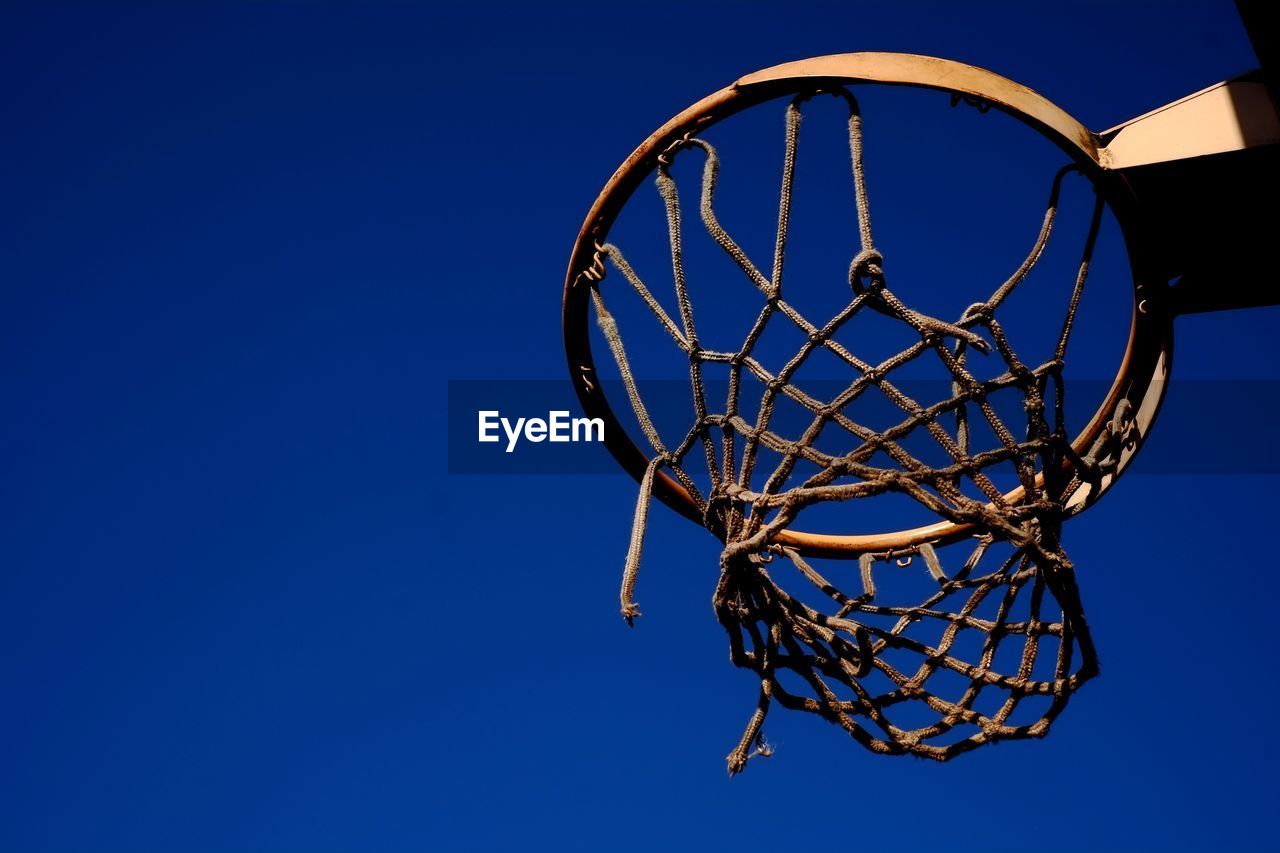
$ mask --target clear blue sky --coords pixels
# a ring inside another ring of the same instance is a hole
[[[852,50],[907,50],[973,62],[1030,85],[1098,129],[1250,68],[1255,63],[1231,2],[522,4],[239,3],[216,6],[5,5],[0,12],[0,199],[0,460],[0,851],[799,849],[816,844],[904,850],[1275,849],[1275,687],[1271,604],[1280,588],[1266,544],[1242,538],[1274,530],[1273,478],[1135,473],[1070,531],[1104,668],[1042,742],[1004,744],[946,765],[872,757],[819,720],[775,714],[776,757],[729,781],[722,765],[756,695],[751,674],[733,670],[709,605],[718,550],[710,535],[664,509],[654,510],[638,628],[628,632],[616,613],[616,583],[636,488],[625,475],[450,477],[444,443],[447,379],[561,379],[560,293],[569,245],[599,185],[638,141],[678,109],[745,72],[787,59]],[[1189,317],[1179,325],[1179,376],[1280,379],[1257,355],[1280,315]],[[1262,428],[1243,430],[1233,441],[1264,442]]]

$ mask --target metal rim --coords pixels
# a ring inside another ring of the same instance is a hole
[[[1099,160],[1098,139],[1074,118],[1033,90],[984,69],[934,57],[892,53],[851,53],[800,60],[756,72],[692,105],[653,133],[618,168],[595,201],[574,244],[566,277],[563,310],[566,356],[576,392],[586,414],[604,420],[606,445],[619,464],[639,481],[650,460],[623,429],[598,382],[589,339],[588,287],[576,284],[581,271],[592,265],[596,244],[604,241],[615,219],[637,188],[656,168],[658,155],[683,134],[698,132],[727,117],[764,102],[826,85],[870,83],[932,89],[977,99],[1025,123],[1055,143],[1084,170],[1113,212],[1126,243],[1134,285],[1134,314],[1126,350],[1114,382],[1096,413],[1072,444],[1078,452],[1085,452],[1098,438],[1123,400],[1131,404],[1139,439],[1121,454],[1115,473],[1104,478],[1095,492],[1087,483],[1068,496],[1065,504],[1074,515],[1103,495],[1133,459],[1159,409],[1172,356],[1172,314],[1168,309],[1163,283],[1152,272],[1160,267],[1152,264],[1132,193],[1119,173],[1109,172]],[[880,534],[833,534],[786,530],[774,540],[814,556],[854,557],[863,553],[908,550],[924,543],[942,544],[972,535],[972,527],[944,520],[926,526]],[[684,487],[661,470],[654,482],[654,494],[667,505],[702,525],[702,513]],[[1022,496],[1020,487],[1005,497],[1014,503]]]

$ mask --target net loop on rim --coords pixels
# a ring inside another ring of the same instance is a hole
[[[1051,358],[1034,367],[1020,359],[999,319],[999,309],[1038,263],[1052,233],[1064,177],[1080,169],[1068,165],[1054,176],[1042,224],[1025,259],[984,301],[973,303],[953,322],[908,307],[887,283],[884,256],[875,246],[863,167],[862,116],[856,99],[845,88],[823,89],[849,103],[848,132],[858,243],[847,274],[853,298],[821,326],[808,321],[784,296],[784,275],[802,105],[818,91],[795,97],[787,106],[785,147],[772,266],[766,276],[720,223],[713,208],[721,161],[715,146],[686,132],[657,156],[656,182],[666,215],[677,314],[668,313],[616,244],[602,242],[582,276],[636,418],[654,453],[641,480],[620,595],[621,613],[630,625],[640,614],[634,595],[655,479],[665,470],[687,490],[709,528],[724,542],[713,606],[729,637],[732,661],[760,678],[758,703],[727,763],[734,774],[752,757],[769,755],[761,728],[773,703],[823,716],[873,752],[946,759],[994,741],[1042,736],[1075,690],[1096,673],[1097,663],[1070,561],[1058,542],[1066,497],[1081,480],[1100,476],[1131,435],[1132,418],[1119,409],[1092,451],[1082,458],[1072,450],[1066,430],[1062,365],[1101,223],[1103,200],[1096,197],[1077,272]],[[859,556],[853,595],[821,574],[799,551],[774,540],[810,505],[893,494],[907,495],[946,521],[971,525],[978,533],[953,569],[931,544]],[[677,156],[695,149],[704,153],[699,212],[704,229],[763,298],[759,313],[736,351],[706,349],[698,335],[686,277],[682,206],[670,167]],[[607,309],[601,283],[606,262],[618,272],[689,361],[694,423],[673,448],[665,444],[643,402],[616,321]],[[865,361],[836,340],[841,328],[866,309],[912,328],[917,340],[880,362]],[[848,386],[829,401],[812,397],[792,381],[800,367],[819,349],[835,357],[855,374]],[[925,405],[907,394],[893,378],[904,365],[931,356],[948,371],[951,396]],[[789,321],[805,338],[798,352],[773,372],[754,353],[766,326]],[[848,415],[849,406],[872,388],[896,407],[902,419],[885,429],[871,429]],[[783,436],[772,424],[776,407],[783,398],[807,410],[813,420],[798,438]],[[929,581],[933,589],[915,603],[891,600],[886,570]],[[1000,417],[989,398],[1004,390],[1021,394],[1025,421],[1016,431]],[[705,364],[726,365],[729,378],[723,407],[711,406],[702,369]],[[947,455],[944,464],[929,464],[907,448],[905,439],[923,432]],[[687,455],[699,446],[711,483],[705,499],[686,469]],[[970,350],[1002,360],[1004,372],[982,380],[969,369]],[[832,426],[851,439],[852,449],[839,455],[819,450],[815,442]],[[759,381],[763,395],[754,421],[741,413],[743,379]],[[1021,495],[1011,500],[991,477],[997,465],[1012,466]],[[794,595],[770,573],[788,568],[817,605]],[[760,450],[772,451],[781,461],[755,486]],[[980,421],[996,440],[994,448],[973,449],[973,427]],[[800,460],[816,465],[818,472],[792,483]]]

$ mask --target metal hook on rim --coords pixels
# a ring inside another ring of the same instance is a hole
[[[575,287],[583,278],[591,282],[601,282],[608,271],[603,260],[608,254],[606,247],[597,240],[593,240],[594,251],[590,265],[580,272],[574,282]]]
[[[950,103],[953,108],[962,103],[975,108],[980,114],[984,114],[988,112],[990,108],[990,103],[983,99],[976,96],[963,94],[958,92],[953,92],[950,97]]]
[[[671,142],[661,153],[657,155],[657,161],[664,167],[669,167],[673,160],[673,155],[680,149],[689,144],[692,137],[692,131],[689,131]]]

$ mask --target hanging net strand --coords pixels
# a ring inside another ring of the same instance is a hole
[[[732,661],[760,677],[759,702],[727,763],[734,774],[752,757],[771,754],[761,728],[773,703],[823,716],[873,752],[915,755],[944,760],[992,741],[1042,736],[1075,690],[1097,672],[1097,663],[1070,562],[1058,541],[1066,497],[1082,480],[1105,471],[1110,449],[1126,440],[1121,412],[1093,454],[1076,456],[1066,432],[1062,373],[1066,350],[1101,223],[1103,202],[1096,197],[1077,273],[1052,356],[1034,368],[1019,358],[996,314],[1035,267],[1052,235],[1067,166],[1054,176],[1042,224],[1025,259],[988,297],[949,322],[912,309],[887,285],[883,257],[874,242],[863,164],[862,119],[857,101],[847,90],[832,90],[849,105],[848,133],[858,246],[848,269],[851,300],[822,326],[808,321],[784,296],[784,272],[803,104],[817,92],[797,97],[787,106],[785,147],[772,266],[766,276],[718,221],[714,205],[720,166],[718,151],[706,141],[685,134],[658,156],[656,184],[665,209],[677,316],[670,315],[616,244],[604,243],[578,283],[590,288],[595,313],[642,432],[654,451],[642,479],[623,575],[620,610],[630,625],[639,614],[634,595],[652,491],[659,471],[667,470],[684,487],[724,546],[713,604],[729,637]],[[829,581],[795,550],[774,541],[807,506],[888,494],[906,494],[944,520],[972,526],[979,534],[960,565],[950,570],[932,546],[862,556],[852,588]],[[670,169],[676,155],[697,149],[703,156],[699,215],[706,231],[764,299],[739,349],[725,353],[702,348],[688,290],[679,191]],[[664,443],[645,405],[601,286],[608,260],[688,358],[695,413],[693,423],[674,447]],[[876,364],[858,357],[835,339],[852,317],[869,310],[906,325],[916,334],[912,344]],[[814,398],[793,383],[797,371],[820,349],[847,365],[855,378],[830,401]],[[892,380],[902,367],[925,357],[936,360],[950,376],[950,398],[922,405]],[[775,373],[753,354],[770,322],[789,322],[807,337],[797,352]],[[917,556],[935,591],[916,603],[894,601],[882,579],[888,566],[907,567]],[[874,388],[902,414],[888,429],[870,429],[847,414],[850,405]],[[772,426],[777,405],[784,397],[812,416],[799,438],[785,437]],[[1010,390],[1021,395],[1026,420],[1013,430],[997,413],[990,397]],[[728,366],[727,395],[721,408],[710,403],[702,367],[714,363]],[[908,437],[925,434],[946,454],[946,463],[930,465],[905,447]],[[704,498],[685,466],[695,446],[708,464],[710,491]],[[780,556],[789,573],[818,604],[787,592],[769,567]],[[972,350],[1001,360],[1003,372],[981,380],[970,368]],[[817,449],[816,441],[834,425],[853,449],[839,456]],[[741,410],[744,376],[761,383],[763,390],[753,421]],[[991,478],[993,469],[1011,466],[1022,494],[1012,502]],[[762,448],[782,458],[754,489]],[[976,421],[988,426],[995,446],[976,451],[972,437]],[[801,460],[819,470],[792,486]]]

